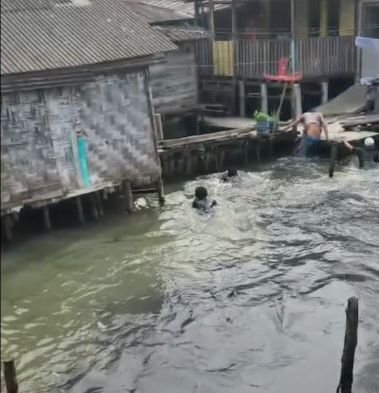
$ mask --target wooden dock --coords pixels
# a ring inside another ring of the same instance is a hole
[[[297,132],[280,132],[265,136],[258,135],[254,128],[254,124],[250,121],[250,126],[211,133],[181,138],[160,141],[159,146],[159,150],[162,168],[162,173],[165,178],[180,175],[191,175],[203,173],[218,172],[225,169],[225,165],[247,165],[253,161],[259,161],[264,157],[272,157],[278,148],[293,146],[297,138]],[[231,118],[227,124],[232,124]],[[244,124],[241,120],[239,125]]]

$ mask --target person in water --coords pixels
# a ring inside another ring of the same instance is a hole
[[[195,198],[192,204],[192,207],[203,211],[207,211],[211,208],[217,205],[217,203],[214,199],[212,202],[209,202],[208,197],[208,192],[206,188],[201,186],[200,186],[195,189]]]
[[[328,127],[326,122],[322,114],[318,112],[306,112],[296,120],[283,129],[287,131],[300,124],[304,125],[304,129],[302,141],[304,150],[304,154],[307,156],[313,155],[319,153],[320,148],[321,144],[321,136],[324,131],[326,142],[329,139],[328,134]]]
[[[238,170],[234,168],[229,168],[221,177],[221,181],[224,182],[229,182],[234,180],[238,178],[239,177]]]
[[[364,140],[364,148],[356,147],[351,144],[346,140],[343,140],[342,142],[345,148],[349,153],[358,157],[359,163],[359,167],[362,168],[364,167],[365,163],[372,162],[379,163],[379,151],[375,147],[375,139],[369,137]]]

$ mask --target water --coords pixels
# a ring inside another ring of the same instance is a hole
[[[167,205],[161,210],[157,207],[141,211],[130,217],[108,215],[102,223],[82,229],[62,230],[33,238],[3,255],[2,272],[2,355],[15,357],[22,392],[93,392],[184,393],[265,392],[318,393],[335,391],[338,381],[345,322],[344,310],[348,296],[358,295],[360,310],[359,341],[356,353],[354,392],[377,393],[379,389],[379,317],[378,313],[379,279],[379,169],[360,171],[351,167],[336,172],[334,179],[328,179],[326,166],[321,162],[305,162],[292,159],[283,159],[254,171],[242,172],[242,185],[221,184],[215,176],[179,184],[167,190]],[[200,216],[189,207],[195,185],[205,184],[219,204],[213,216]]]

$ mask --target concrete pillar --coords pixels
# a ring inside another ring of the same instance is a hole
[[[239,99],[239,116],[241,117],[245,117],[246,115],[246,110],[245,91],[245,85],[244,81],[240,80],[242,81],[238,81]]]
[[[133,212],[134,208],[133,197],[131,185],[130,181],[124,181],[122,186],[125,200],[125,210],[129,213]]]
[[[328,81],[323,81],[322,83],[321,81],[322,95],[321,100],[321,104],[323,104],[327,103],[329,99],[328,96],[328,91],[329,87],[328,85]]]
[[[265,113],[268,113],[268,99],[267,84],[265,83],[261,83],[260,87],[261,91],[261,111]]]
[[[339,36],[351,36],[355,35],[355,31],[356,9],[356,4],[355,0],[343,0],[340,7],[339,30]]]

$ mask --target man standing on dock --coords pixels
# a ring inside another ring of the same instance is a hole
[[[304,154],[307,156],[313,155],[318,153],[320,148],[321,142],[321,135],[324,130],[326,142],[328,139],[328,129],[327,124],[324,118],[322,113],[316,112],[306,112],[296,120],[283,129],[287,131],[300,124],[302,124],[304,127],[302,142],[302,146],[304,150]]]

